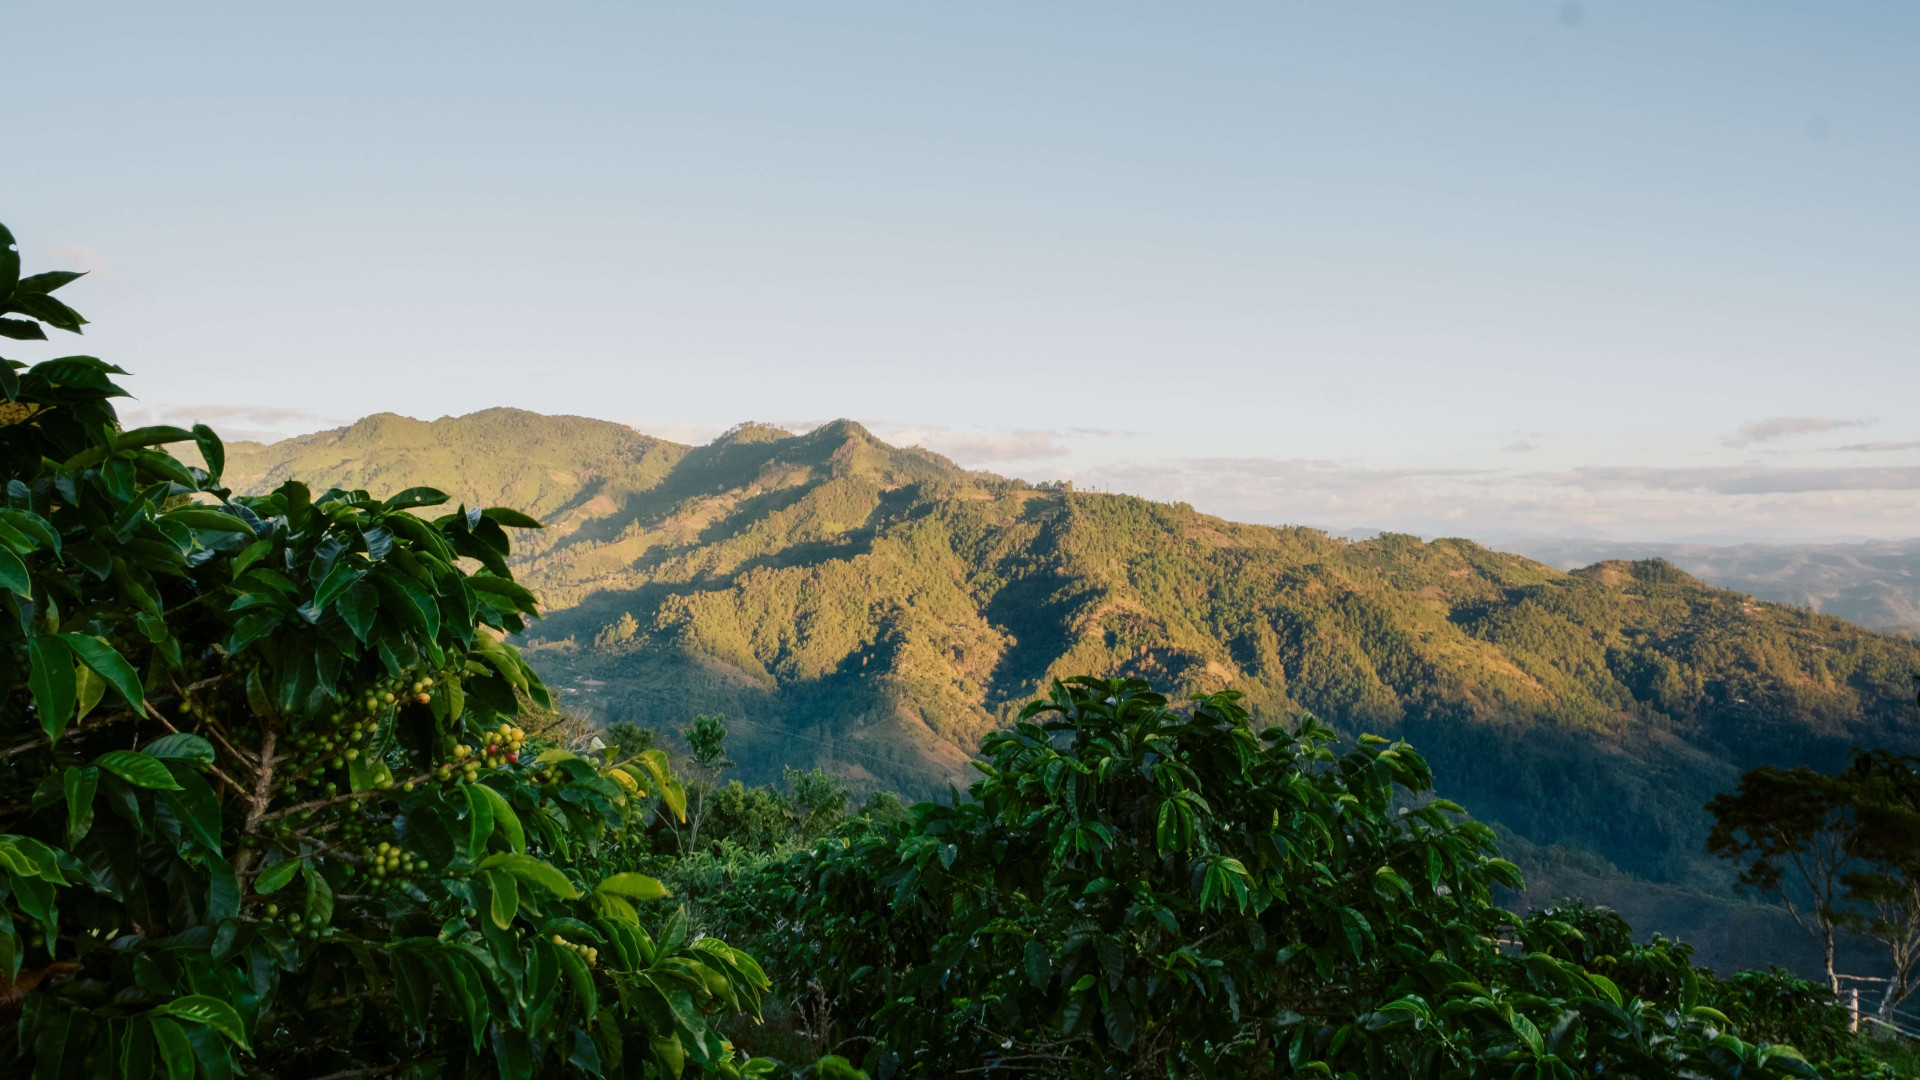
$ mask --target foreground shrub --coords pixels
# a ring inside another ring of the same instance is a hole
[[[604,845],[640,826],[644,795],[678,809],[683,795],[658,750],[617,767],[554,748],[538,754],[518,722],[521,701],[547,703],[540,681],[502,637],[522,629],[535,601],[507,572],[507,529],[538,526],[513,510],[462,508],[430,518],[415,514],[447,499],[421,487],[381,500],[355,490],[313,494],[294,482],[265,497],[237,498],[220,485],[223,445],[207,428],[122,430],[111,404],[120,368],[75,355],[31,366],[1,361],[0,668],[8,688],[0,726],[0,1016],[15,1059],[37,1077],[450,1076],[765,1074],[770,1063],[740,1063],[712,1021],[756,1009],[767,980],[748,956],[714,939],[693,940],[684,915],[639,916],[666,889],[638,873],[580,874]],[[77,331],[82,320],[49,294],[78,275],[20,276],[12,239],[0,228],[0,315],[0,335],[41,338],[41,324]],[[196,442],[203,469],[154,448]]]
[[[1641,956],[1631,990],[1594,968],[1575,927],[1524,926],[1490,902],[1493,884],[1519,888],[1518,872],[1495,853],[1490,831],[1431,793],[1431,772],[1412,747],[1366,736],[1346,754],[1334,752],[1332,733],[1309,718],[1294,731],[1256,732],[1232,692],[1200,697],[1184,715],[1137,680],[1075,679],[1026,709],[1016,727],[985,739],[985,775],[958,806],[921,804],[899,829],[868,823],[814,847],[781,870],[785,909],[769,944],[825,1049],[857,1055],[876,1077],[1027,1074],[1049,1076],[1738,1077],[1814,1074],[1794,1050],[1745,1041],[1726,1016],[1704,1003],[1699,979],[1683,961],[1664,982]]]

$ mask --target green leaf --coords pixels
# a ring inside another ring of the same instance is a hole
[[[381,503],[381,510],[390,512],[420,507],[441,505],[449,501],[450,497],[445,493],[433,488],[421,486],[405,489]]]
[[[673,812],[676,818],[682,823],[687,822],[686,811],[687,798],[683,782],[677,777],[672,777],[661,789],[659,793],[663,805]]]
[[[303,866],[302,860],[295,858],[289,858],[262,870],[254,880],[254,890],[256,894],[267,895],[275,892],[289,883],[301,870]]]
[[[45,294],[53,292],[86,275],[85,271],[47,271],[20,278],[16,289],[17,293]],[[0,287],[0,295],[4,295],[5,290]]]
[[[1024,965],[1029,981],[1035,990],[1044,992],[1052,977],[1051,955],[1046,945],[1037,939],[1029,939],[1024,945]]]
[[[20,873],[31,876],[52,884],[63,885],[69,884],[59,869],[59,856],[54,849],[39,841],[26,836],[10,836],[0,840],[4,845],[0,850],[10,849],[15,857],[7,860]],[[26,866],[20,866],[17,859],[26,859]]]
[[[189,528],[204,531],[241,533],[254,536],[255,529],[239,516],[212,507],[195,505],[177,508],[159,515],[159,520],[178,523]]]
[[[573,899],[580,895],[578,888],[561,872],[548,863],[528,855],[503,853],[490,856],[480,863],[480,868],[484,870],[499,869],[511,874],[522,881],[538,886],[552,895],[562,899]]]
[[[321,926],[329,924],[334,908],[334,897],[331,887],[324,877],[312,866],[303,862],[301,868],[303,878],[307,886],[306,912],[310,918],[317,915]]]
[[[534,1073],[534,1058],[532,1046],[526,1034],[517,1029],[495,1025],[493,1043],[495,1050],[494,1057],[498,1080],[532,1080]]]
[[[37,323],[18,319],[0,318],[0,336],[16,340],[46,340],[44,332]]]
[[[17,291],[17,287],[21,280],[20,274],[21,264],[16,240],[11,233],[4,225],[0,225],[0,300],[8,299]]]
[[[671,892],[664,884],[654,878],[634,872],[621,872],[606,878],[596,888],[596,892],[615,895],[642,902],[657,900],[670,896]]]
[[[596,891],[593,895],[596,909],[604,919],[618,920],[637,925],[639,920],[639,914],[630,901],[616,895]]]
[[[211,856],[221,857],[221,813],[218,799],[206,782],[189,764],[175,762],[168,770],[180,787],[178,791],[164,792],[161,797],[178,820]],[[221,866],[227,865],[222,858]]]
[[[484,872],[491,896],[490,915],[494,925],[504,930],[509,928],[517,912],[518,906],[518,882],[509,872],[495,869]]]
[[[477,862],[486,849],[486,844],[493,831],[492,800],[477,789],[484,785],[474,784],[461,785],[469,810],[468,858]]]
[[[684,787],[672,772],[665,752],[658,749],[650,749],[637,755],[634,760],[646,768],[655,780],[655,786],[664,804],[681,823],[686,821],[686,797]]]
[[[184,1030],[178,1022],[165,1017],[155,1017],[150,1021],[158,1054],[166,1072],[167,1080],[193,1080],[195,1069],[195,1060],[190,1043]]]
[[[1510,1025],[1515,1033],[1521,1038],[1536,1057],[1543,1055],[1545,1051],[1544,1040],[1536,1025],[1524,1015],[1516,1011],[1510,1016]]]
[[[113,750],[103,754],[94,760],[93,764],[138,787],[160,790],[182,790],[179,784],[161,761],[141,752],[126,750]]]
[[[125,450],[168,443],[186,441],[192,438],[192,433],[178,427],[161,425],[138,428],[123,432],[114,437],[114,447],[118,450]]]
[[[170,1016],[208,1026],[245,1050],[248,1045],[246,1030],[240,1015],[231,1004],[219,998],[208,995],[191,995],[179,998],[150,1010],[150,1016]]]
[[[20,557],[7,547],[0,546],[0,587],[11,591],[23,599],[30,599],[32,595],[32,583],[28,569]]]
[[[591,1016],[597,1009],[597,991],[590,972],[582,958],[571,948],[556,948],[555,952],[579,1002],[581,1014]]]
[[[58,636],[38,635],[29,641],[28,648],[31,664],[29,687],[35,702],[40,726],[51,741],[56,741],[65,730],[76,706],[77,688],[72,651]]]
[[[224,446],[220,438],[211,428],[204,424],[195,424],[192,430],[192,435],[200,452],[210,478],[217,482],[224,470],[225,459]]]
[[[363,578],[366,573],[344,560],[334,565],[315,589],[312,604],[315,612],[324,612],[335,600]]]
[[[374,572],[371,577],[391,606],[396,607],[403,620],[412,623],[429,642],[438,636],[440,624],[439,606],[430,592],[406,574],[385,570]]]
[[[477,592],[501,596],[511,601],[517,610],[532,611],[537,605],[536,598],[530,591],[510,579],[486,573],[477,573],[466,579],[467,584]]]
[[[378,610],[379,592],[373,583],[363,578],[352,585],[339,597],[335,604],[336,609],[358,640],[366,642]]]
[[[104,679],[83,663],[75,666],[77,703],[75,722],[83,721],[104,696],[107,685]]]
[[[505,527],[533,529],[545,528],[542,523],[520,511],[505,507],[491,507],[482,511],[483,517]]]
[[[505,835],[513,851],[524,854],[526,850],[525,832],[522,823],[507,801],[501,794],[485,784],[466,785],[469,792],[478,791],[488,800],[494,827]]]
[[[685,1067],[686,1053],[677,1035],[668,1035],[651,1037],[650,1046],[663,1070],[675,1080],[679,1080]]]
[[[104,678],[136,712],[145,713],[146,704],[139,676],[130,663],[116,650],[102,639],[79,633],[64,633],[59,636],[79,659]]]
[[[155,1065],[154,1057],[155,1053],[154,1038],[150,1022],[135,1018],[125,1025],[125,1033],[121,1048],[120,1070],[115,1080],[148,1080],[154,1075]]]
[[[78,333],[87,320],[61,301],[45,294],[16,293],[7,304],[12,309],[60,329]]]
[[[51,550],[57,555],[61,552],[62,542],[59,533],[52,528],[49,522],[37,514],[22,510],[0,509],[0,522],[4,522],[15,529],[32,537],[42,546]],[[0,367],[6,367],[5,362],[0,362]]]
[[[67,845],[69,849],[87,834],[93,821],[93,803],[99,780],[99,770],[91,766],[69,766],[62,773],[63,790],[68,809]]]
[[[1132,1047],[1137,1033],[1134,1013],[1130,1001],[1124,993],[1113,993],[1103,1008],[1105,1026],[1111,1041],[1116,1048],[1125,1051]]]
[[[261,539],[246,547],[235,560],[232,571],[234,578],[238,578],[257,561],[271,552],[274,543],[269,539]]]
[[[215,760],[216,754],[212,744],[199,735],[184,732],[165,735],[141,748],[143,753],[156,758],[186,761],[198,764],[210,764]]]

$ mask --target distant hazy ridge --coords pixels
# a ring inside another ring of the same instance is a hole
[[[1912,635],[1920,633],[1920,539],[1841,544],[1772,545],[1768,544],[1715,545],[1643,543],[1550,539],[1515,540],[1506,547],[1564,570],[1607,559],[1660,557],[1719,587],[1742,590],[1765,600],[1801,605],[1866,626]]]

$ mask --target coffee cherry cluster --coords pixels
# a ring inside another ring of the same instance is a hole
[[[441,781],[451,780],[457,772],[468,782],[475,782],[481,767],[498,769],[519,763],[519,754],[527,736],[522,728],[503,723],[496,729],[482,733],[484,742],[479,749],[464,743],[454,746],[452,758],[438,766],[436,774]]]
[[[569,941],[559,934],[553,934],[550,939],[555,946],[572,950],[590,967],[597,963],[598,953],[597,948],[577,944]]]
[[[320,937],[327,931],[323,918],[318,913],[306,915],[296,909],[287,913],[283,920],[292,936],[312,939]],[[270,921],[281,918],[278,904],[270,903],[265,906],[263,913],[266,919]]]
[[[407,879],[427,869],[427,863],[423,858],[403,850],[396,844],[382,841],[366,852],[363,872],[373,879],[368,886],[374,891],[388,891],[402,886]]]
[[[368,686],[357,700],[338,710],[309,717],[289,738],[296,753],[289,779],[280,790],[291,796],[299,796],[301,784],[311,789],[306,796],[333,796],[346,787],[342,773],[364,753],[370,753],[371,742],[383,723],[400,704],[430,704],[436,680],[433,673],[413,672],[377,680]]]

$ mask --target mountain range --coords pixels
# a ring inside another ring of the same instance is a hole
[[[1234,688],[1263,723],[1284,723],[1309,710],[1344,732],[1408,737],[1435,765],[1442,792],[1491,822],[1534,864],[1696,888],[1723,888],[1727,873],[1704,855],[1705,801],[1755,764],[1837,764],[1853,745],[1920,751],[1911,675],[1920,669],[1916,643],[1809,610],[1711,586],[1667,560],[1602,561],[1568,570],[1458,539],[1341,539],[1314,528],[1241,525],[1173,504],[970,472],[924,449],[889,446],[849,420],[800,434],[748,423],[705,446],[684,446],[603,421],[499,409],[427,422],[387,414],[269,445],[237,443],[228,448],[228,483],[257,492],[289,479],[382,492],[430,484],[469,506],[518,506],[548,526],[517,535],[516,571],[548,612],[522,645],[570,708],[604,722],[628,720],[670,731],[700,712],[725,714],[742,779],[771,779],[783,764],[820,764],[859,786],[927,797],[970,782],[970,751],[1054,678],[1083,673],[1138,675],[1173,695]]]

